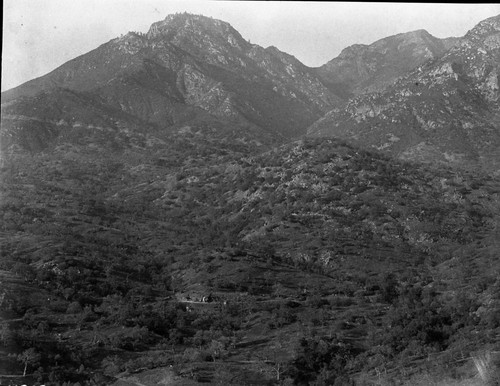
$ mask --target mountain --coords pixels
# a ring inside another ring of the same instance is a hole
[[[156,385],[163,384],[275,385],[464,384],[492,383],[500,373],[500,259],[500,178],[484,169],[451,168],[448,164],[417,162],[413,159],[437,160],[459,160],[455,149],[475,150],[477,164],[493,167],[498,111],[498,17],[484,21],[446,52],[427,61],[376,93],[362,93],[347,102],[314,70],[273,47],[263,48],[246,42],[229,24],[201,16],[182,14],[154,23],[147,34],[131,33],[111,41],[42,77],[2,94],[0,200],[0,384]],[[290,140],[327,111],[327,115],[311,127],[313,137]],[[401,62],[391,50],[384,61]],[[422,30],[411,39],[425,39]],[[365,78],[364,88],[376,81]],[[344,136],[347,141],[322,135]]]
[[[205,122],[208,114],[221,125],[230,125],[230,130],[238,130],[241,136],[267,143],[278,141],[303,133],[308,126],[341,101],[326,88],[310,69],[291,56],[271,47],[265,49],[244,40],[239,33],[227,23],[206,17],[187,14],[176,14],[152,25],[147,34],[130,32],[66,63],[49,74],[2,93],[2,144],[7,147],[17,137],[33,136],[47,139],[38,143],[42,148],[48,144],[52,136],[75,125],[102,125],[106,120],[108,127],[117,128],[111,122],[120,122],[119,126],[152,125],[165,129],[179,128],[190,122]]]
[[[481,166],[493,171],[498,171],[500,167],[500,119],[499,88],[500,54],[500,15],[481,22],[440,58],[428,61],[400,79],[383,91],[360,95],[351,99],[344,108],[334,109],[307,129],[310,136],[333,136],[351,140],[361,145],[383,150],[404,159],[439,162],[469,167]]]
[[[350,97],[365,92],[380,91],[411,70],[421,65],[427,61],[441,56],[457,42],[458,38],[438,39],[424,30],[419,30],[388,37],[377,41],[370,45],[356,44],[344,49],[339,56],[320,67],[316,71],[321,80],[334,92],[344,98]]]

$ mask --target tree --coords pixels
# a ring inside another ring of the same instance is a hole
[[[286,346],[280,337],[276,343],[272,346],[265,349],[261,354],[259,358],[260,371],[267,374],[272,376],[278,382],[282,380],[282,378],[286,371],[287,363],[289,359],[289,354]]]
[[[396,276],[392,273],[386,273],[380,275],[380,279],[381,293],[383,300],[391,303],[397,299],[398,295],[398,282]]]
[[[295,382],[301,384],[305,382],[311,384],[318,379],[318,384],[337,384],[338,379],[343,380],[341,384],[345,385],[350,384],[344,378],[348,376],[346,372],[346,367],[348,363],[355,355],[355,348],[348,343],[340,341],[335,338],[330,339],[314,337],[310,338],[303,337],[300,342],[297,351],[295,359],[291,364],[290,372]]]
[[[10,343],[13,338],[13,332],[11,331],[7,322],[3,322],[5,323],[0,324],[0,341],[5,348],[9,343]]]
[[[79,302],[75,301],[75,302],[70,303],[67,308],[66,313],[71,314],[77,314],[82,312],[82,308]]]
[[[207,350],[211,353],[214,363],[216,359],[220,359],[226,356],[227,352],[225,343],[221,340],[212,340]]]
[[[41,357],[40,353],[39,353],[34,349],[36,348],[29,348],[22,353],[17,355],[17,360],[21,362],[24,366],[23,376],[26,376],[26,372],[29,365],[34,367],[40,363]]]
[[[18,275],[23,277],[25,281],[29,281],[33,280],[36,276],[36,272],[34,268],[29,265],[25,263],[20,262],[16,262],[12,268],[12,272]]]

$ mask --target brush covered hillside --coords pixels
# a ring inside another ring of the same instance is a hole
[[[0,190],[0,384],[95,385],[361,385],[493,385],[500,376],[500,181],[495,172],[498,129],[498,17],[486,20],[457,42],[436,40],[421,31],[387,39],[379,52],[398,41],[418,56],[432,45],[432,59],[379,93],[359,95],[343,106],[347,94],[366,91],[369,81],[361,77],[345,89],[333,87],[335,82],[275,48],[264,48],[248,43],[229,24],[201,16],[182,14],[154,23],[147,34],[129,33],[61,66],[51,73],[2,94]],[[441,163],[418,163],[414,159],[439,160],[475,162],[485,168],[455,168]],[[401,64],[393,48],[377,58]],[[309,125],[336,107],[311,127],[311,137],[298,138]]]
[[[427,62],[383,91],[358,96],[350,100],[344,108],[333,110],[309,128],[308,133],[312,136],[332,136],[349,140],[364,146],[380,149],[404,159],[440,162],[466,167],[481,167],[498,172],[500,168],[500,105],[499,82],[500,60],[500,15],[481,22],[440,58]]]
[[[227,138],[214,140],[210,130],[187,128],[162,141],[137,133],[134,142],[101,130],[81,129],[45,153],[19,153],[2,161],[1,236],[2,312],[2,376],[26,373],[27,377],[1,378],[7,382],[63,384],[159,384],[190,385],[202,382],[225,385],[276,384],[370,385],[382,379],[398,382],[420,379],[474,380],[473,357],[499,350],[500,313],[499,248],[500,182],[485,174],[459,172],[395,160],[377,152],[369,152],[335,140],[306,139],[264,153],[256,146]]]

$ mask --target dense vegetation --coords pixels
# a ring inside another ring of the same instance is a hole
[[[186,128],[160,142],[141,137],[123,139],[97,129],[88,129],[84,136],[75,132],[44,153],[17,153],[4,158],[1,170],[1,311],[6,321],[1,324],[2,376],[26,373],[25,377],[4,379],[53,384],[109,384],[147,370],[164,369],[179,382],[203,381],[224,385],[264,384],[331,385],[402,383],[414,377],[460,379],[474,376],[471,360],[500,350],[500,275],[499,250],[500,182],[489,175],[403,162],[333,140],[302,140],[261,154],[253,143],[205,135],[205,131]]]

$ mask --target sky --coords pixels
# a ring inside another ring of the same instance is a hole
[[[500,4],[392,3],[253,1],[170,0],[3,0],[2,91],[6,90],[51,71],[67,61],[87,52],[110,40],[130,31],[147,32],[151,23],[164,19],[169,13],[186,12],[209,16],[229,22],[244,38],[264,47],[275,46],[281,50],[293,55],[305,64],[312,67],[319,66],[334,58],[345,48],[353,44],[370,44],[379,39],[399,33],[423,29],[437,37],[462,36],[482,20],[500,14]]]

